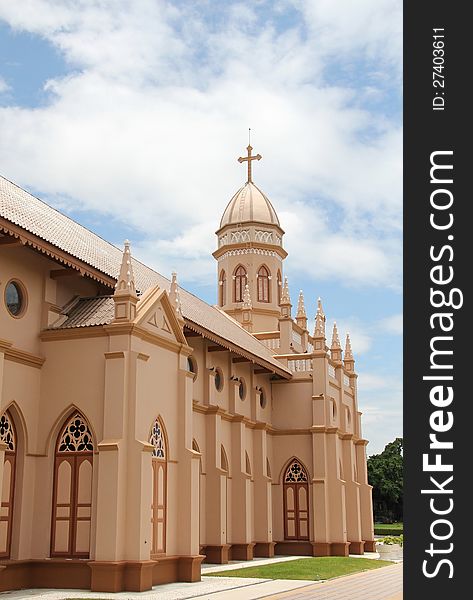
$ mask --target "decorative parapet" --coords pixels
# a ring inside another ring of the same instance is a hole
[[[313,373],[313,356],[309,354],[305,353],[300,353],[298,354],[291,354],[277,355],[277,358],[285,363],[287,360],[287,368],[293,373]]]
[[[268,339],[262,339],[260,340],[264,345],[270,349],[279,349],[280,347],[280,339],[278,338],[270,338]]]
[[[229,250],[220,256],[218,260],[222,260],[230,256],[235,256],[253,254],[265,256],[269,256],[273,257],[277,256],[275,251],[263,249],[255,248],[242,248],[240,249],[235,249]]]
[[[296,359],[292,358],[287,361],[287,364],[290,371],[294,373],[297,372],[313,372],[313,360],[310,356],[310,358],[306,358]]]

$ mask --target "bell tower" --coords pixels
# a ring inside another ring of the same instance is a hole
[[[283,232],[275,210],[267,196],[253,183],[252,162],[261,160],[261,154],[252,155],[252,147],[249,143],[246,156],[238,158],[238,162],[247,164],[247,182],[233,195],[224,212],[217,233],[218,247],[213,254],[218,264],[218,305],[229,314],[243,324],[245,314],[247,319],[248,303],[251,302],[252,332],[276,331],[278,327],[283,277],[283,260],[288,256],[283,247]]]

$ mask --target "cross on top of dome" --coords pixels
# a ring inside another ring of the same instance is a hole
[[[252,181],[252,164],[251,164],[253,160],[261,160],[262,156],[259,154],[255,155],[257,156],[252,156],[251,153],[253,149],[249,142],[249,144],[247,147],[247,157],[239,157],[238,160],[239,163],[246,162],[249,164],[247,166],[248,170],[248,174],[247,183],[251,183]]]

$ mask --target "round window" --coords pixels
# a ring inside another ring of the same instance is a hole
[[[242,401],[246,398],[246,385],[243,379],[240,379],[239,386],[239,396]]]
[[[17,317],[21,316],[25,309],[26,303],[26,295],[23,287],[19,282],[15,281],[10,281],[7,285],[5,291],[5,303],[8,311],[12,316]]]
[[[267,402],[266,395],[264,389],[265,388],[260,388],[260,396],[259,400],[261,408],[265,409]]]
[[[220,368],[217,368],[215,375],[215,379],[214,380],[217,391],[221,391],[223,388],[223,376],[222,372]]]

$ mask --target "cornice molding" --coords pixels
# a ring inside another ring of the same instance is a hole
[[[0,351],[3,351],[6,360],[7,360],[35,368],[41,369],[46,359],[47,358],[14,347],[12,342],[6,340],[0,339]]]

